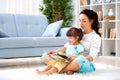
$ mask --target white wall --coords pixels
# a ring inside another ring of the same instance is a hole
[[[0,13],[7,13],[22,14],[36,14],[34,15],[43,14],[41,13],[40,12],[38,8],[40,7],[38,6],[43,4],[42,1],[43,0],[0,0]],[[78,19],[79,9],[78,4],[79,0],[72,0],[72,1],[74,8],[73,12],[74,18],[74,22],[73,20],[72,26],[73,26],[77,27],[78,25]]]
[[[25,14],[39,14],[39,9],[38,11],[39,4],[39,0],[0,0],[0,13],[12,13]]]
[[[78,23],[79,19],[78,21],[79,13],[79,0],[72,0],[73,6],[74,8],[73,12],[74,18],[74,20],[72,24],[73,27],[79,27],[79,21]]]

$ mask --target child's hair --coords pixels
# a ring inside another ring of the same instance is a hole
[[[66,36],[70,36],[77,37],[78,36],[79,37],[78,41],[82,40],[83,34],[82,29],[78,28],[80,29],[73,27],[71,28],[67,31],[67,32]]]

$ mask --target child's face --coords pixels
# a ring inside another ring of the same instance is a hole
[[[73,45],[75,45],[79,43],[78,41],[78,37],[68,36],[67,38],[69,43]]]

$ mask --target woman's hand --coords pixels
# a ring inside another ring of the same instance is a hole
[[[92,56],[88,55],[87,57],[86,55],[87,60],[89,61],[93,61],[93,60]]]

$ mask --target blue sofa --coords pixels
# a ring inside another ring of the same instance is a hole
[[[63,28],[59,29],[59,35],[58,33],[56,37],[56,35],[52,37],[48,36],[43,36],[43,35],[47,28],[48,24],[46,16],[42,15],[33,15],[15,14],[0,14],[0,46],[0,58],[9,58],[24,57],[41,56],[42,54],[43,53],[50,50],[54,50],[62,46],[66,43],[67,40],[65,36],[66,32],[69,29],[67,28]],[[48,31],[51,32],[53,31]]]

